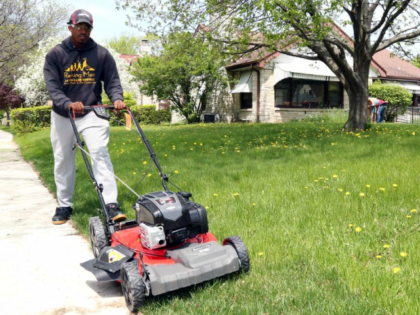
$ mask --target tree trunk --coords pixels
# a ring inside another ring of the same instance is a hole
[[[365,85],[361,85],[348,89],[347,94],[348,92],[350,106],[349,107],[349,114],[348,119],[344,127],[347,130],[352,130],[350,131],[365,129],[369,114],[368,113],[367,101],[368,99],[368,88],[367,84]]]
[[[365,129],[367,124],[369,115],[368,112],[368,103],[367,103],[369,94],[368,87],[369,78],[370,60],[369,58],[360,58],[358,63],[355,59],[354,66],[354,71],[356,74],[353,78],[352,82],[345,84],[345,88],[348,94],[349,98],[349,116],[344,128],[351,131],[360,130]]]
[[[6,120],[7,118],[6,126],[10,126],[10,114],[8,110],[6,110]]]

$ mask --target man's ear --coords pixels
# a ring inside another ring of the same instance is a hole
[[[72,32],[72,26],[69,25],[68,28],[69,31]]]

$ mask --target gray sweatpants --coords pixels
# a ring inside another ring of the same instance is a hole
[[[110,130],[108,121],[97,117],[93,111],[82,117],[75,119],[78,132],[82,134],[84,140],[90,155],[94,158],[91,161],[94,175],[98,183],[104,186],[103,195],[105,203],[116,203],[118,194],[112,165],[107,148],[109,138]],[[60,207],[71,207],[75,181],[75,152],[78,150],[72,150],[76,140],[71,124],[69,119],[61,116],[52,111],[51,116],[51,139],[54,156],[54,172],[58,202]]]

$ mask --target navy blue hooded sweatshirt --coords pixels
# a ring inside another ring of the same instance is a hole
[[[86,106],[101,104],[102,85],[103,80],[105,92],[113,103],[118,100],[123,100],[123,91],[116,66],[115,61],[107,49],[99,45],[90,38],[80,51],[74,46],[69,37],[48,52],[45,59],[44,70],[44,77],[49,94],[53,102],[52,110],[61,116],[68,117],[68,106],[74,102],[81,102]],[[83,116],[78,113],[78,117]]]

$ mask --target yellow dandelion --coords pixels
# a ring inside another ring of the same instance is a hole
[[[147,176],[150,177],[153,175],[150,173],[149,172]]]
[[[395,267],[392,269],[393,273],[396,273],[394,274],[401,272],[401,268],[397,267]]]
[[[414,137],[416,133],[414,132],[412,132],[412,134]]]
[[[318,180],[314,180],[314,182],[318,182]]]
[[[338,178],[338,175],[334,174],[333,177],[334,178]]]
[[[383,257],[381,255],[377,255],[376,258],[379,259]]]
[[[167,157],[169,155],[165,154],[164,153],[164,157]]]
[[[387,249],[391,246],[389,244],[385,244],[384,243],[383,248]]]
[[[397,188],[399,186],[397,184],[393,184],[393,188]]]
[[[219,195],[216,193],[214,193],[213,196],[217,197]]]
[[[343,192],[343,189],[341,188],[336,189],[340,192]]]
[[[385,190],[386,189],[382,187],[378,189],[380,190],[378,191],[380,191],[384,192]]]
[[[308,187],[304,187],[304,189],[308,189]]]
[[[346,192],[345,195],[347,196],[351,194],[350,192]]]
[[[372,186],[368,184],[367,183],[366,188],[370,188]]]
[[[362,228],[358,227],[356,227],[355,230],[358,234],[359,233],[362,231]]]
[[[233,196],[239,196],[239,193],[234,193]]]
[[[351,229],[354,225],[353,224],[349,224],[349,226]]]
[[[406,218],[410,219],[412,216],[411,215],[407,215]]]
[[[208,210],[210,207],[208,206],[204,206],[206,207],[204,208]]]
[[[147,163],[147,161],[143,161],[143,165],[146,165]]]
[[[415,209],[410,210],[411,213],[416,213],[418,211]]]
[[[138,173],[134,172],[133,171],[133,175],[136,175]]]
[[[256,206],[255,202],[254,204],[253,202],[252,206]]]
[[[258,254],[259,256],[263,256],[264,254],[264,252],[259,252]]]
[[[364,193],[360,193],[359,196],[361,197],[365,197],[365,194]]]
[[[400,252],[400,256],[402,257],[406,257],[409,255],[405,252]]]
[[[177,174],[180,172],[177,170],[175,170],[174,173]]]

